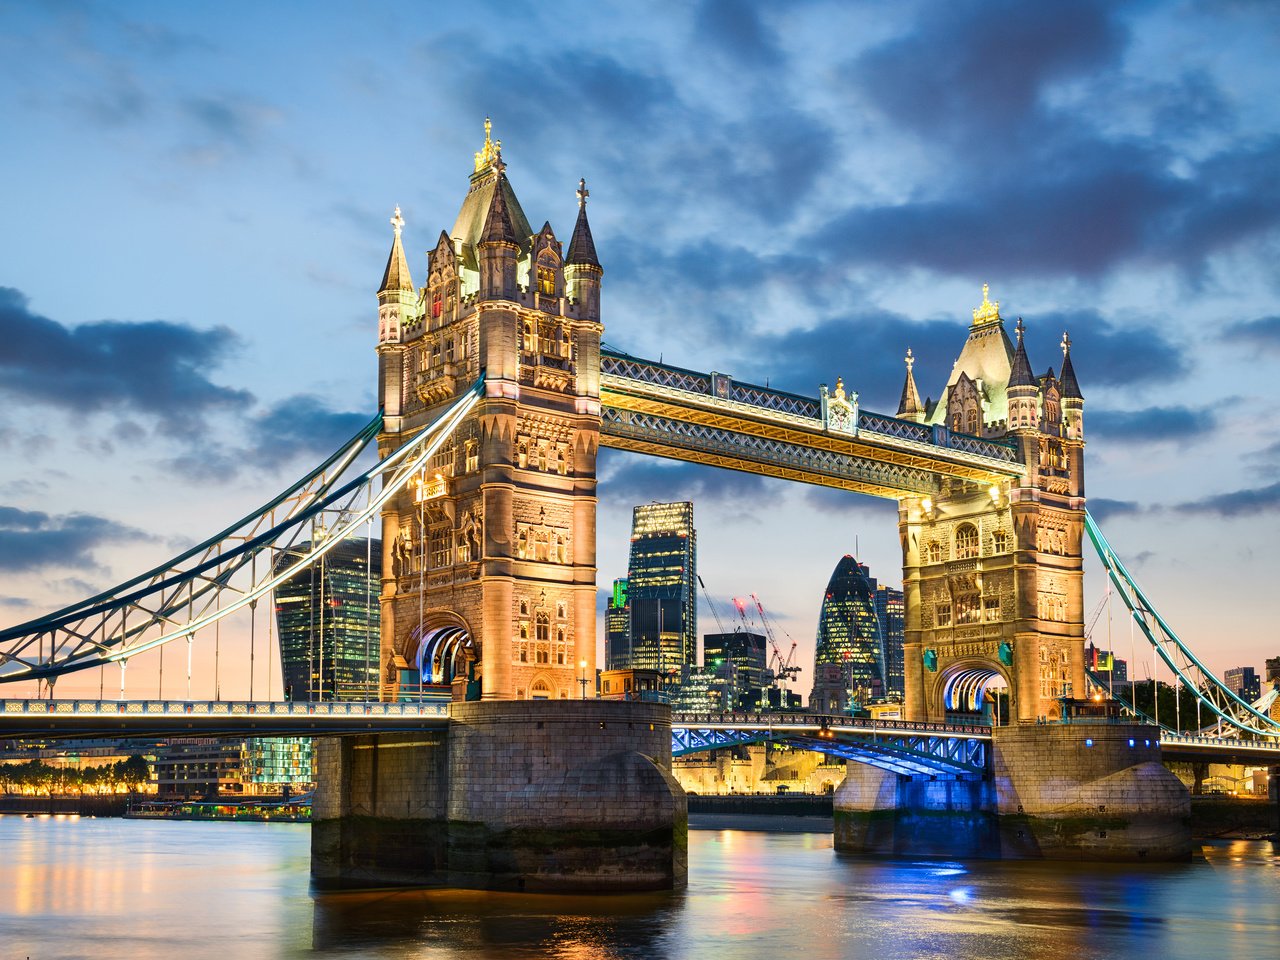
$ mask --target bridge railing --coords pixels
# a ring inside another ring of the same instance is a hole
[[[933,734],[944,733],[986,737],[990,735],[990,726],[979,723],[941,723],[884,719],[860,718],[838,715],[827,715],[804,713],[745,713],[725,711],[721,712],[672,712],[672,726],[727,725],[768,727],[773,726],[801,726],[833,729],[840,728],[891,732],[924,733]]]
[[[358,702],[210,701],[51,699],[13,699],[0,701],[0,712],[6,715],[41,716],[55,715],[80,716],[168,716],[181,715],[214,717],[255,716],[302,716],[439,717],[448,716],[448,704],[424,702]]]

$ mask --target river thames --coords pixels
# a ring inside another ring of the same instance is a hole
[[[1228,841],[1206,845],[1203,860],[1176,866],[1114,866],[1041,863],[867,861],[838,857],[826,832],[775,833],[709,829],[691,829],[689,887],[681,893],[621,897],[535,896],[448,891],[312,894],[308,874],[308,825],[0,816],[0,957],[7,958],[288,958],[308,956],[388,958],[711,958],[831,960],[838,958],[957,958],[963,960],[1116,958],[1274,960],[1280,956],[1280,860],[1269,841]]]

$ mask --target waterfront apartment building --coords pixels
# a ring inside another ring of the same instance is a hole
[[[311,789],[315,783],[311,737],[292,737],[233,739],[200,737],[172,739],[155,752],[154,773],[157,796],[170,799],[209,799],[238,796],[278,796],[285,793],[294,794]]]
[[[287,579],[275,589],[274,600],[285,698],[293,701],[378,700],[380,643],[381,541],[350,537],[345,539],[315,564]],[[290,562],[291,553],[284,553],[276,565],[281,570]],[[309,542],[298,545],[298,554],[309,549]]]
[[[629,627],[624,654],[613,656],[609,665],[611,669],[652,669],[677,677],[684,668],[696,666],[697,647],[696,616],[696,532],[693,525],[693,504],[689,502],[640,504],[634,508],[626,597],[629,614]]]

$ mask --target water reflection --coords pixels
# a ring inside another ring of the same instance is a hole
[[[1115,866],[1061,863],[913,862],[863,860],[835,856],[829,835],[696,830],[690,834],[690,884],[686,893],[620,897],[540,896],[451,891],[312,893],[308,879],[309,827],[293,825],[0,817],[0,957],[191,958],[413,957],[466,958],[731,958],[742,960],[933,957],[963,960],[1058,960],[1140,956],[1160,960],[1228,956],[1235,960],[1280,957],[1280,859],[1270,843],[1239,841],[1207,846],[1204,859],[1185,865]]]
[[[375,893],[317,893],[314,905],[313,944],[316,951],[338,953],[377,945],[380,956],[399,956],[421,951],[433,956],[554,957],[669,957],[665,943],[672,916],[680,910],[684,894],[650,894],[614,897],[529,895],[459,891],[398,891]]]

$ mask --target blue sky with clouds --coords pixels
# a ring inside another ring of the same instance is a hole
[[[605,273],[606,342],[626,351],[811,394],[841,374],[868,408],[893,412],[909,345],[922,392],[938,396],[986,281],[1008,317],[1023,316],[1034,367],[1058,366],[1065,327],[1086,401],[1087,485],[1094,511],[1171,622],[1219,669],[1280,654],[1274,544],[1280,531],[1280,424],[1273,412],[1280,361],[1280,9],[1266,2],[846,3],[468,4],[0,3],[0,405],[0,621],[17,622],[160,560],[259,502],[365,421],[375,405],[375,289],[386,259],[391,207],[403,207],[411,267],[422,281],[426,251],[454,218],[489,114],[525,212],[569,235],[580,175],[590,184],[592,224]],[[821,591],[839,556],[855,548],[885,581],[900,579],[894,508],[887,502],[608,453],[601,458],[600,582],[624,574],[630,505],[650,499],[694,498],[702,574],[725,614],[729,596],[757,592],[809,661]]]

